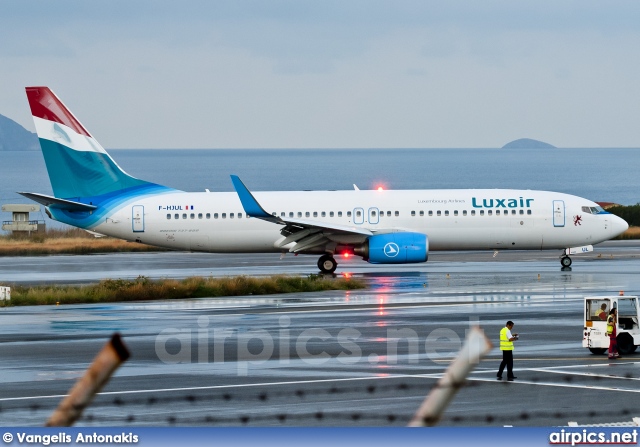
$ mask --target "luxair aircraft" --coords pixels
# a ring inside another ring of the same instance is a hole
[[[171,249],[221,253],[287,253],[319,255],[318,268],[325,273],[332,273],[337,269],[336,255],[360,255],[366,262],[378,264],[426,263],[430,250],[532,250],[561,249],[561,266],[568,267],[572,263],[570,255],[594,250],[592,245],[617,236],[629,227],[625,221],[605,211],[594,202],[580,197],[556,192],[495,189],[443,190],[376,190],[251,192],[237,176],[230,175],[236,192],[186,192],[135,178],[125,173],[48,87],[27,87],[26,91],[52,187],[53,196],[36,193],[19,193],[45,206],[48,217],[70,225],[109,236]]]

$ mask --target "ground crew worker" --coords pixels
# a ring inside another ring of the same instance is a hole
[[[517,378],[513,374],[513,354],[514,346],[513,342],[518,339],[518,334],[512,334],[511,331],[514,325],[513,321],[508,320],[504,328],[500,332],[500,349],[503,355],[503,358],[497,373],[497,379],[502,381],[502,376],[505,366],[507,367],[507,380],[512,381]]]
[[[614,307],[609,313],[609,315],[607,318],[607,333],[610,338],[610,343],[608,353],[608,359],[620,358],[617,348],[617,308]]]

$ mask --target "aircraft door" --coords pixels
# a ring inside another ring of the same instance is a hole
[[[565,206],[564,201],[560,200],[553,200],[553,223],[554,227],[565,227]]]
[[[378,208],[372,207],[374,208],[369,208],[368,213],[369,213],[368,218],[369,225],[370,224],[378,224],[379,222],[379,212]]]
[[[144,232],[144,207],[141,205],[134,205],[132,208],[132,226],[133,232]]]
[[[364,212],[363,208],[355,208],[353,212],[353,223],[356,224],[363,224],[364,222]]]

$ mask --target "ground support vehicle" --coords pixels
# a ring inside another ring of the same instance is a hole
[[[640,342],[640,310],[637,296],[626,296],[622,293],[617,296],[593,296],[584,298],[584,318],[583,347],[587,348],[594,354],[603,354],[609,349],[610,338],[607,332],[607,317],[611,309],[618,308],[618,318],[616,330],[617,336],[618,352],[623,355],[635,352]]]

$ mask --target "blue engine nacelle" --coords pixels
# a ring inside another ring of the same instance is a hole
[[[428,239],[426,234],[405,232],[376,235],[369,237],[362,248],[362,255],[364,259],[370,263],[389,264],[416,263],[426,262],[428,258]]]

